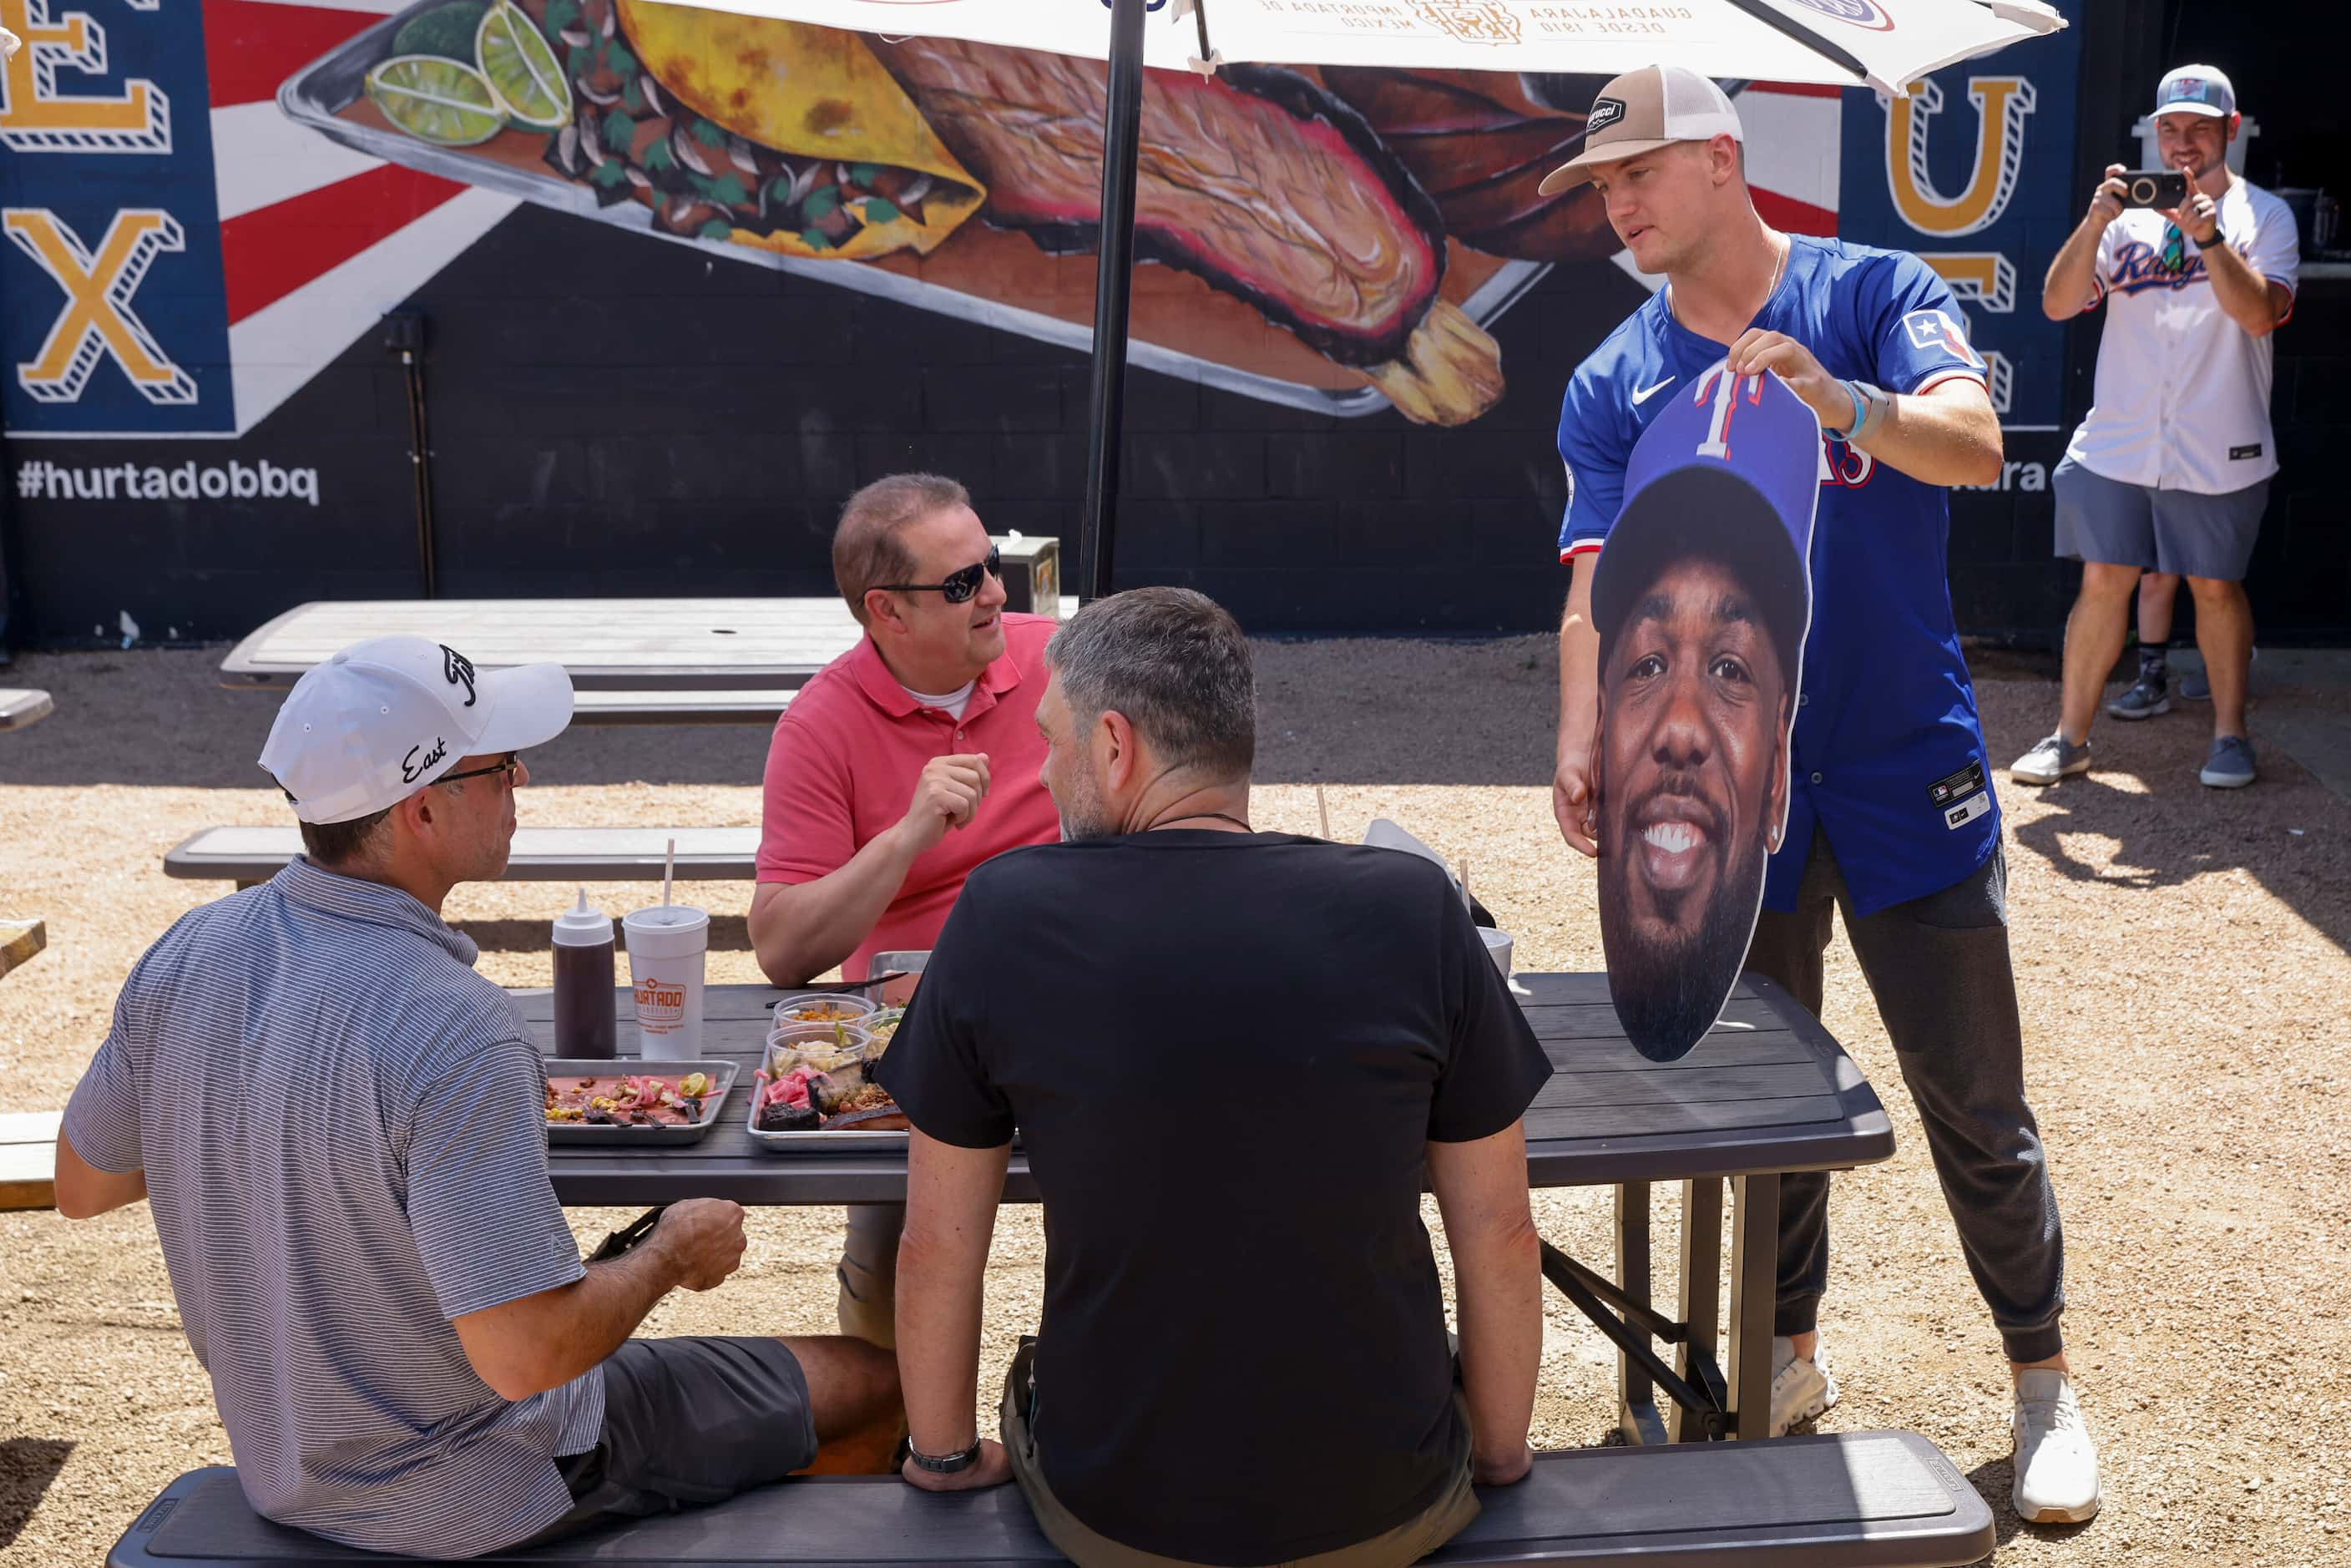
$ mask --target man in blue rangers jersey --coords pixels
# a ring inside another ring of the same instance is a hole
[[[1773,231],[1755,213],[1743,175],[1742,131],[1733,105],[1709,80],[1679,68],[1651,67],[1614,78],[1596,97],[1582,153],[1542,183],[1546,193],[1590,178],[1640,271],[1668,279],[1573,375],[1558,430],[1571,495],[1559,545],[1573,572],[1561,635],[1562,701],[1554,810],[1566,842],[1587,856],[1625,852],[1597,840],[1594,750],[1600,700],[1591,567],[1618,514],[1628,455],[1672,387],[1687,390],[1719,363],[1734,375],[1774,371],[1821,419],[1820,497],[1811,555],[1813,603],[1793,733],[1787,830],[1766,871],[1764,904],[1747,962],[1817,1013],[1833,910],[1839,908],[1918,1111],[1970,1268],[1995,1318],[2014,1372],[2014,1502],[2021,1517],[2043,1522],[2088,1520],[2099,1506],[2096,1457],[2067,1376],[2061,1333],[2063,1235],[2034,1117],[2023,1093],[2021,1030],[2007,936],[2000,828],[1970,680],[1958,643],[1946,581],[1947,486],[1991,482],[2001,468],[2000,426],[1949,291],[1917,256]],[[1837,1396],[1817,1347],[1816,1311],[1827,1280],[1826,1175],[1783,1180],[1771,1431],[1826,1408]],[[1695,776],[1706,758],[1674,758]]]

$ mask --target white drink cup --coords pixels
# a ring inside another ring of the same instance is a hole
[[[1492,928],[1477,927],[1489,955],[1503,977],[1507,979],[1512,973],[1513,939],[1510,934]]]
[[[705,912],[693,906],[668,904],[631,911],[622,920],[639,1032],[639,1055],[643,1058],[689,1060],[701,1058],[704,991],[709,919]]]

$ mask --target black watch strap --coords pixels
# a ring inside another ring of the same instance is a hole
[[[972,1444],[961,1452],[940,1457],[927,1456],[908,1443],[908,1456],[918,1469],[933,1474],[948,1475],[959,1473],[971,1466],[979,1455],[981,1439],[976,1437]]]

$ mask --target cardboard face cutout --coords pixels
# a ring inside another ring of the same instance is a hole
[[[1612,999],[1633,1044],[1651,1061],[1685,1056],[1717,1020],[1740,972],[1760,911],[1766,859],[1780,844],[1787,815],[1792,732],[1811,602],[1808,564],[1822,446],[1818,418],[1773,374],[1731,379],[1719,362],[1675,396],[1638,441],[1627,467],[1625,499],[1595,566],[1592,616],[1600,639],[1601,722],[1597,752],[1599,914]]]

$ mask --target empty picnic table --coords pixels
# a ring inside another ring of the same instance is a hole
[[[1525,1116],[1531,1186],[1616,1187],[1614,1280],[1601,1277],[1546,1245],[1545,1275],[1620,1345],[1620,1423],[1632,1442],[1722,1435],[1757,1435],[1768,1419],[1780,1180],[1785,1173],[1852,1167],[1887,1159],[1895,1145],[1889,1120],[1861,1072],[1820,1024],[1771,981],[1742,977],[1720,1024],[1685,1059],[1662,1065],[1641,1057],[1625,1038],[1601,974],[1520,974],[1521,1008],[1556,1070]],[[565,1205],[643,1206],[707,1195],[751,1205],[828,1205],[904,1201],[905,1156],[809,1147],[780,1155],[755,1144],[746,1127],[750,1086],[778,989],[730,984],[705,991],[704,1054],[736,1060],[743,1068],[713,1130],[696,1145],[636,1149],[563,1145],[549,1151],[555,1193]],[[1680,1182],[1684,1215],[1678,1307],[1668,1320],[1649,1303],[1649,1188],[1656,1182]],[[1732,1283],[1727,1353],[1716,1373],[1725,1179],[1732,1191]],[[551,992],[536,988],[515,993],[542,1051],[553,1050]],[[1004,1193],[1008,1202],[1039,1201],[1024,1154],[1014,1148]],[[615,990],[622,1042],[635,1039],[630,994]],[[1680,1390],[1669,1415],[1657,1408],[1657,1386]],[[1658,1337],[1680,1353],[1670,1368],[1653,1354]]]
[[[857,643],[863,632],[839,597],[808,598],[343,601],[303,603],[265,624],[236,645],[222,663],[223,685],[241,689],[283,690],[340,648],[372,636],[420,635],[455,647],[482,669],[549,662],[563,664],[580,693],[635,693],[633,704],[601,698],[581,704],[581,722],[760,721],[782,710],[775,696],[798,687]],[[1073,614],[1077,601],[1064,597],[1061,612]],[[715,699],[722,694],[739,694],[732,704]]]
[[[54,712],[54,702],[47,691],[22,688],[0,688],[0,733],[30,727]]]

